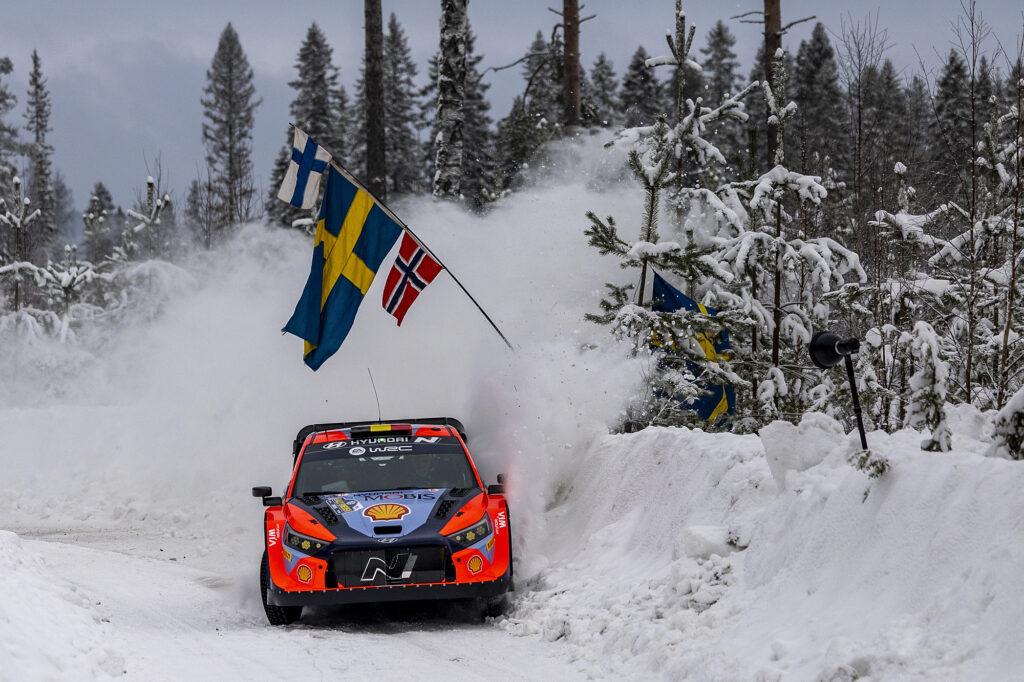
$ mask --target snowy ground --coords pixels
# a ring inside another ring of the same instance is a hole
[[[300,364],[300,342],[278,334],[305,280],[310,245],[303,238],[255,226],[185,272],[162,271],[156,285],[171,292],[158,313],[114,334],[83,335],[75,348],[36,341],[5,345],[0,353],[0,455],[6,501],[0,529],[0,680],[128,678],[138,680],[378,677],[384,679],[494,679],[893,680],[1023,680],[1024,466],[984,456],[987,417],[963,408],[954,413],[954,452],[921,453],[919,433],[868,434],[872,448],[890,457],[893,469],[875,482],[844,464],[852,442],[837,424],[819,416],[798,427],[775,424],[757,437],[668,429],[614,436],[607,433],[640,372],[619,350],[580,351],[606,333],[582,321],[583,312],[596,311],[602,283],[629,276],[585,246],[585,210],[615,215],[624,232],[636,227],[640,193],[627,185],[607,185],[615,167],[602,151],[583,149],[558,162],[574,171],[515,197],[481,220],[425,199],[396,206],[475,294],[518,348],[511,355],[444,274],[424,292],[399,330],[379,306],[381,280],[371,289],[346,346],[315,375]],[[370,367],[386,418],[450,414],[464,418],[485,479],[508,471],[518,556],[516,600],[508,616],[481,624],[466,608],[421,606],[314,611],[295,627],[273,628],[265,624],[257,590],[262,508],[247,494],[251,485],[285,483],[294,431],[307,422],[378,416],[366,368]]]

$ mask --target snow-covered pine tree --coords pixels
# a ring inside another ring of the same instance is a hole
[[[725,363],[710,360],[696,339],[714,336],[727,327],[732,331],[743,312],[725,309],[713,318],[695,311],[655,312],[643,297],[648,265],[673,278],[696,300],[716,301],[722,287],[733,279],[733,274],[719,264],[720,242],[742,231],[745,214],[734,187],[726,183],[711,190],[692,182],[678,183],[681,174],[693,178],[722,173],[728,165],[720,150],[705,136],[719,129],[722,119],[744,120],[741,100],[755,88],[756,83],[724,99],[714,108],[703,107],[701,98],[686,98],[681,79],[674,79],[681,108],[672,111],[674,124],[669,126],[663,113],[653,127],[626,129],[616,143],[629,147],[629,166],[646,191],[639,241],[629,244],[620,238],[613,217],[602,220],[590,212],[591,227],[586,231],[592,246],[621,258],[623,267],[639,267],[641,281],[636,304],[630,301],[630,287],[607,286],[610,296],[601,303],[603,314],[588,316],[592,320],[611,324],[616,336],[632,338],[638,351],[647,349],[653,337],[675,351],[662,358],[647,379],[649,395],[634,409],[631,419],[639,423],[682,423],[696,419],[683,405],[704,391],[693,379],[693,366],[712,384],[748,385]],[[694,31],[686,28],[685,16],[677,5],[675,36],[669,35],[670,56],[647,60],[646,64],[676,66],[687,64]],[[657,225],[662,191],[673,187],[673,215],[681,205],[686,210],[677,241],[659,242]]]
[[[948,364],[941,359],[940,342],[931,325],[922,320],[915,323],[912,331],[903,342],[907,344],[914,359],[916,371],[909,380],[911,391],[907,407],[906,422],[908,426],[929,429],[932,435],[921,443],[922,449],[930,451],[948,451],[951,446],[951,432],[945,418],[946,386],[949,370]]]
[[[986,455],[993,457],[1002,457],[1015,460],[1024,460],[1024,386],[1011,396],[1006,404],[996,415],[993,427],[993,442]]]
[[[536,119],[539,125],[547,126],[555,136],[560,130],[563,118],[563,106],[562,67],[564,56],[564,44],[558,31],[553,32],[551,41],[546,41],[542,32],[538,30],[530,46],[522,71],[526,84],[524,95],[527,108]]]
[[[739,62],[733,49],[737,41],[723,21],[719,20],[706,36],[706,45],[700,51],[704,57],[702,64],[705,88],[702,94],[704,101],[713,107],[721,102],[724,97],[734,94],[740,90]],[[715,131],[717,144],[723,155],[733,168],[740,168],[745,159],[746,141],[741,122],[728,119],[719,121],[719,128]],[[699,93],[689,90],[691,96],[696,97]]]
[[[296,57],[295,66],[297,77],[288,84],[296,92],[289,109],[292,122],[330,152],[339,163],[344,163],[350,137],[348,126],[347,95],[343,86],[339,84],[339,71],[333,62],[333,49],[317,23],[312,22]],[[289,127],[284,145],[276,160],[271,176],[269,196],[265,206],[265,213],[269,223],[289,227],[295,220],[310,219],[310,211],[304,211],[278,199],[277,195],[291,157],[293,138],[293,130]]]
[[[141,234],[145,244],[144,254],[150,258],[161,258],[166,256],[170,247],[170,240],[161,220],[161,216],[170,203],[170,196],[166,193],[162,193],[158,190],[157,181],[150,175],[146,181],[145,198],[138,203],[135,209],[127,210],[127,217],[137,224],[127,229],[134,233],[136,241]]]
[[[65,244],[63,257],[59,262],[49,261],[45,268],[39,269],[44,290],[52,306],[56,303],[60,306],[61,312],[65,318],[69,315],[71,306],[80,298],[85,287],[91,283],[98,275],[92,263],[78,260],[77,247]]]
[[[620,93],[620,98],[625,119],[624,123],[626,127],[650,126],[654,124],[657,115],[662,112],[663,102],[660,93],[660,85],[653,72],[647,65],[649,56],[647,52],[641,44],[635,52],[623,77]]]
[[[86,257],[89,261],[101,262],[110,251],[110,231],[107,224],[108,213],[102,206],[100,198],[95,194],[91,198],[88,209],[82,215],[84,226],[83,241]]]
[[[538,151],[551,137],[551,129],[543,125],[539,125],[537,119],[528,109],[522,96],[517,95],[507,116],[497,123],[496,155],[500,177],[500,186],[506,190],[513,189],[525,183],[529,177],[528,170]]]
[[[780,49],[773,60],[773,84],[761,83],[767,108],[768,122],[774,136],[774,167],[752,182],[735,184],[745,196],[750,210],[746,230],[726,241],[718,259],[736,277],[728,292],[721,295],[728,307],[745,310],[752,328],[749,337],[738,337],[737,355],[745,356],[741,374],[757,387],[749,413],[761,420],[801,414],[815,401],[812,390],[824,380],[820,372],[807,373],[804,358],[812,329],[829,322],[829,309],[821,296],[843,286],[851,275],[862,281],[866,278],[857,255],[829,237],[809,238],[802,231],[803,221],[786,210],[785,202],[795,201],[797,212],[819,204],[828,195],[819,177],[792,172],[785,165],[785,127],[796,115],[796,104],[786,100],[786,57]]]
[[[623,121],[618,90],[618,81],[612,63],[602,51],[596,59],[590,72],[589,79],[591,86],[587,94],[587,98],[593,110],[590,116],[593,125],[604,127],[612,127],[620,125]]]
[[[7,115],[17,105],[17,97],[10,89],[4,79],[13,72],[13,64],[9,57],[0,57],[0,197],[7,197],[12,192],[12,182],[16,173],[15,158],[21,147],[17,137],[17,127],[5,120]]]
[[[919,270],[923,254],[934,251],[937,243],[928,231],[946,212],[948,207],[944,205],[926,214],[912,214],[912,205],[916,192],[908,180],[908,170],[903,163],[894,164],[896,213],[878,210],[869,226],[887,246],[882,255],[886,261],[882,269],[887,273],[884,280],[862,289],[857,299],[859,307],[845,306],[849,318],[873,325],[865,334],[866,346],[859,359],[858,367],[861,375],[874,377],[878,384],[866,390],[863,399],[874,416],[876,426],[892,432],[904,425],[906,405],[910,393],[909,379],[914,367],[914,360],[905,341],[912,334],[914,322],[921,317],[922,311],[942,305],[941,297],[934,294],[943,289]]]
[[[661,312],[652,310],[653,301],[643,301],[648,266],[691,276],[699,272],[706,286],[716,279],[727,280],[731,277],[709,257],[692,258],[680,244],[673,242],[659,243],[658,224],[660,193],[673,182],[678,140],[661,115],[650,134],[637,142],[629,153],[629,166],[644,188],[645,200],[639,240],[631,244],[621,239],[613,216],[602,220],[591,211],[586,214],[592,225],[586,232],[590,244],[603,254],[619,256],[622,268],[640,268],[640,287],[637,302],[633,304],[629,291],[634,287],[605,284],[610,296],[601,302],[602,314],[586,316],[592,321],[610,325],[615,338],[631,340],[636,352],[648,352],[652,343],[672,351],[652,367],[647,380],[647,392],[637,405],[631,406],[626,428],[637,426],[694,423],[697,417],[684,406],[704,393],[687,363],[697,367],[702,379],[712,383],[743,384],[742,380],[731,370],[726,359],[720,363],[709,360],[697,338],[715,338],[731,318],[728,312],[715,317],[696,311]]]
[[[7,199],[0,197],[0,224],[4,229],[6,240],[13,247],[6,263],[0,264],[0,282],[3,282],[10,295],[10,307],[16,314],[25,305],[26,299],[25,283],[29,278],[38,279],[37,267],[29,259],[26,236],[30,227],[38,226],[41,216],[41,211],[31,207],[31,200],[22,194],[22,182],[16,175],[12,180],[12,202],[8,203]]]
[[[28,159],[28,174],[25,194],[31,201],[33,207],[40,211],[40,216],[31,234],[27,235],[26,250],[28,259],[34,262],[43,262],[58,240],[56,220],[56,207],[52,161],[53,147],[47,141],[47,134],[51,131],[50,122],[51,108],[50,95],[42,72],[41,61],[37,52],[33,50],[31,58],[32,68],[29,77],[29,86],[24,115],[26,120],[25,128],[31,139],[25,148]]]
[[[385,150],[388,193],[408,194],[419,190],[422,184],[423,172],[417,153],[419,146],[417,131],[420,125],[416,104],[417,91],[414,81],[417,71],[406,36],[395,14],[391,12],[384,41],[384,68]]]
[[[465,95],[467,48],[469,33],[466,0],[442,0],[442,11],[440,31],[440,58],[438,72],[438,102],[437,117],[438,133],[435,139],[435,168],[431,193],[436,197],[456,200],[461,194],[462,159],[464,151]]]
[[[997,355],[995,364],[996,390],[995,408],[999,409],[1003,407],[1008,396],[1024,384],[1023,370],[1019,369],[1024,349],[1024,301],[1020,291],[1021,264],[1024,260],[1024,172],[1024,74],[1018,69],[1016,76],[1016,98],[1007,103],[995,122],[989,122],[986,149],[992,161],[988,169],[996,201],[1000,209],[999,218],[993,226],[1001,233],[1000,246],[995,253],[996,267],[988,278],[1001,282],[998,306],[1002,308],[1001,327],[989,343]]]
[[[206,73],[207,82],[201,102],[205,119],[202,128],[203,141],[206,147],[206,161],[212,175],[217,214],[216,230],[225,230],[253,218],[258,207],[251,159],[254,112],[262,100],[256,97],[253,72],[233,25],[229,22],[222,32],[210,68]]]

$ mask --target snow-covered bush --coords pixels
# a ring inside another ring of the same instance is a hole
[[[931,430],[931,436],[922,442],[922,449],[930,451],[948,451],[951,445],[950,440],[951,434],[945,417],[946,385],[949,373],[948,365],[941,357],[938,337],[931,325],[924,321],[918,321],[914,326],[912,334],[905,340],[914,358],[917,370],[909,381],[911,392],[907,408],[906,425],[916,428],[924,427]]]
[[[987,454],[991,456],[1002,457],[1018,460],[1024,459],[1024,388],[1020,388],[1010,399],[1004,408],[997,413],[993,427],[993,443]]]

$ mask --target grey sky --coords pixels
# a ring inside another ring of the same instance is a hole
[[[130,205],[147,174],[145,159],[161,158],[164,179],[179,200],[202,162],[200,95],[218,37],[228,20],[235,25],[256,75],[256,88],[264,103],[257,109],[253,158],[264,193],[273,159],[285,139],[295,56],[310,23],[316,20],[331,41],[345,86],[352,94],[363,48],[363,0],[301,0],[292,3],[260,0],[180,0],[168,3],[137,0],[7,0],[0,11],[0,54],[15,61],[11,81],[20,105],[11,122],[21,125],[31,50],[38,49],[53,100],[52,131],[56,167],[65,175],[79,209],[85,206],[94,181],[103,180],[119,204]],[[834,0],[782,0],[783,22],[814,15],[837,33],[843,16],[859,20],[876,11],[892,45],[887,55],[908,74],[918,71],[916,50],[933,70],[947,52],[954,37],[949,25],[961,14],[960,0],[930,0],[853,3]],[[598,14],[582,26],[581,47],[586,68],[601,51],[608,53],[620,77],[639,44],[653,55],[666,53],[664,35],[672,22],[673,0],[584,0],[583,14]],[[558,18],[546,8],[561,6],[559,0],[470,0],[469,17],[485,67],[506,64],[523,55],[539,28],[547,34]],[[395,12],[407,33],[423,83],[427,59],[436,48],[439,0],[383,0],[384,15]],[[978,6],[1005,48],[1014,51],[1024,22],[1018,1],[984,0]],[[763,7],[760,0],[694,3],[684,1],[684,8],[697,29],[698,48],[714,21]],[[487,75],[493,118],[503,117],[523,83],[519,67]],[[750,71],[761,28],[731,20],[729,26],[738,39],[737,49],[744,75]],[[786,37],[785,46],[794,52],[814,23],[797,25]]]

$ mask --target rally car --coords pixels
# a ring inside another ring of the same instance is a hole
[[[298,620],[303,606],[406,600],[476,598],[493,612],[513,585],[510,521],[501,475],[496,484],[485,487],[467,449],[465,431],[458,419],[445,417],[381,422],[351,422],[303,426],[294,440],[292,476],[282,496],[273,496],[269,486],[253,487],[253,496],[262,498],[265,508],[265,547],[260,574],[260,588],[267,619],[275,626]]]

